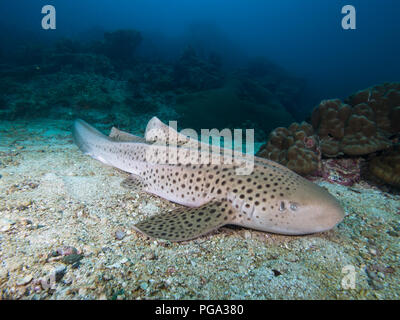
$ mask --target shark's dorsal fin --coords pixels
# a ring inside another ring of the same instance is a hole
[[[164,212],[151,217],[135,225],[134,228],[138,231],[154,238],[160,238],[173,241],[183,241],[193,239],[210,232],[224,225],[231,223],[236,216],[236,212],[229,201],[224,200],[220,201],[215,200],[196,208],[182,208],[176,209],[168,213]]]
[[[111,132],[110,130],[109,138],[113,140],[114,141],[126,142],[130,142],[147,143],[145,138],[128,133],[120,130],[115,127],[112,127]]]
[[[192,139],[180,133],[173,128],[165,124],[159,119],[157,117],[153,117],[148,123],[146,127],[145,134],[145,141],[150,142],[163,143],[168,145],[173,140],[176,146],[186,145]]]
[[[223,149],[218,146],[214,146],[208,143],[206,143],[185,135],[179,132],[175,129],[169,126],[156,117],[153,117],[148,123],[146,128],[145,137],[146,141],[149,142],[164,143],[162,144],[170,145],[172,141],[174,145],[186,148],[193,149],[204,150],[208,150],[213,153],[220,153]]]
[[[168,133],[177,142],[177,146],[181,146],[183,145],[187,148],[203,148],[203,150],[210,150],[211,152],[220,153],[224,152],[226,149],[213,146],[209,144],[205,144],[201,141],[195,140],[182,134],[178,132],[173,128],[165,124],[159,119],[157,117],[153,117],[148,123],[146,129],[145,135],[145,139],[148,143],[151,142],[160,142],[169,145],[168,137]],[[264,166],[270,166],[281,169],[287,171],[291,170],[282,165],[271,160],[254,156],[254,162],[259,165]],[[236,151],[236,156],[241,157],[245,157],[245,154]]]

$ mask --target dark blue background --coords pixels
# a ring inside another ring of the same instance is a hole
[[[51,34],[75,36],[96,25],[107,30],[119,28],[135,28],[145,33],[156,35],[161,40],[156,42],[159,52],[165,50],[165,57],[180,53],[191,24],[198,23],[211,26],[211,35],[207,35],[207,29],[203,37],[204,46],[210,46],[225,52],[227,60],[237,61],[242,57],[265,56],[278,63],[294,74],[306,78],[316,95],[322,98],[344,97],[360,89],[386,81],[398,81],[400,73],[400,1],[396,0],[245,0],[112,0],[58,1],[2,0],[0,4],[1,38],[11,42],[18,38],[19,30],[25,30],[42,39],[48,38]],[[57,31],[41,31],[41,7],[46,4],[55,5],[57,12]],[[344,31],[341,27],[341,7],[347,4],[355,5],[357,12],[357,30]],[[219,30],[220,35],[212,37],[213,30]],[[234,59],[228,55],[236,55]],[[230,47],[224,50],[228,43]]]

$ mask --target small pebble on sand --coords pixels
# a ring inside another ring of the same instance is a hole
[[[18,280],[16,284],[18,285],[16,286],[22,286],[27,284],[31,282],[33,278],[32,275],[28,275],[23,278]]]
[[[115,233],[115,238],[118,240],[122,240],[126,235],[126,233],[125,232],[121,230],[117,230]]]

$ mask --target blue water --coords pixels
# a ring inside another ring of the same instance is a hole
[[[294,73],[306,78],[317,97],[344,97],[360,89],[385,81],[397,81],[400,73],[400,44],[398,40],[400,35],[400,2],[396,0],[355,0],[351,1],[277,0],[269,1],[247,0],[208,0],[196,1],[176,0],[170,1],[144,0],[140,1],[118,0],[54,1],[4,0],[0,2],[1,25],[12,29],[6,34],[1,32],[2,48],[7,48],[7,41],[13,42],[13,33],[18,34],[22,30],[45,38],[57,35],[79,36],[92,27],[98,27],[106,29],[135,28],[163,39],[158,49],[167,51],[168,55],[178,54],[186,41],[190,32],[190,26],[197,23],[203,24],[204,28],[199,40],[207,49],[220,50],[226,55],[225,59],[253,56],[266,56]],[[57,32],[41,31],[40,25],[41,15],[41,7],[46,4],[53,4],[57,10]],[[345,31],[341,28],[341,8],[350,3],[357,9],[357,29]],[[223,50],[224,42],[228,43],[233,50]]]
[[[272,99],[259,101],[254,92],[246,91],[243,95],[258,104],[273,106],[277,100],[293,116],[281,122],[282,114],[268,126],[258,125],[266,134],[276,126],[289,124],[294,120],[301,121],[308,118],[312,109],[323,99],[338,98],[343,99],[357,91],[385,82],[399,81],[400,71],[400,44],[399,40],[400,30],[400,2],[396,0],[345,1],[283,0],[264,1],[252,0],[209,0],[197,1],[175,0],[168,1],[146,0],[129,0],[43,1],[22,0],[18,1],[3,0],[0,4],[0,53],[3,68],[13,63],[17,65],[30,65],[34,68],[41,68],[51,56],[51,51],[59,39],[66,38],[79,42],[84,46],[97,41],[104,41],[104,32],[111,32],[121,29],[133,29],[141,33],[141,42],[132,55],[132,60],[140,61],[175,64],[189,45],[194,49],[198,57],[206,61],[214,54],[219,67],[225,72],[234,72],[242,69],[261,57],[271,65],[268,75],[272,77]],[[56,10],[56,30],[42,30],[41,21],[44,16],[41,12],[43,5],[52,4]],[[349,4],[353,5],[356,11],[356,30],[346,30],[342,29],[342,7]],[[208,84],[193,85],[195,90],[214,89],[222,85],[224,75],[217,74],[217,84],[210,84],[208,78],[200,80]],[[237,121],[229,121],[220,123],[210,122],[205,126],[237,126]],[[189,93],[181,83],[172,83],[168,89],[174,90],[181,86],[183,91],[177,93]],[[249,107],[249,111],[257,120],[262,116]],[[117,77],[123,73],[123,68],[118,68]],[[0,96],[0,102],[12,98]],[[277,81],[281,81],[280,88],[276,88]],[[57,54],[67,49],[59,48]],[[188,125],[194,126],[192,121],[187,121]],[[198,118],[194,113],[190,119]],[[59,65],[68,63],[62,60]],[[248,120],[255,122],[249,115]],[[64,105],[72,104],[68,100]],[[135,80],[143,83],[142,79]]]

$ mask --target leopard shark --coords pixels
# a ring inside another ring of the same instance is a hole
[[[244,154],[233,154],[230,163],[222,153],[228,150],[209,145],[205,148],[203,143],[178,132],[162,122],[154,116],[147,125],[144,137],[136,136],[113,127],[109,135],[105,135],[81,119],[74,120],[73,129],[73,137],[76,144],[82,152],[103,163],[132,174],[122,185],[134,187],[182,206],[170,211],[162,212],[147,218],[134,225],[133,229],[150,237],[176,241],[184,241],[194,239],[226,225],[235,225],[266,232],[288,235],[302,235],[322,232],[332,229],[344,219],[344,211],[338,200],[325,189],[307,180],[284,166],[269,160],[253,156],[249,161]],[[251,172],[245,175],[238,173],[238,169],[252,162]],[[174,153],[176,161],[170,161]],[[176,143],[170,142],[172,136]]]

